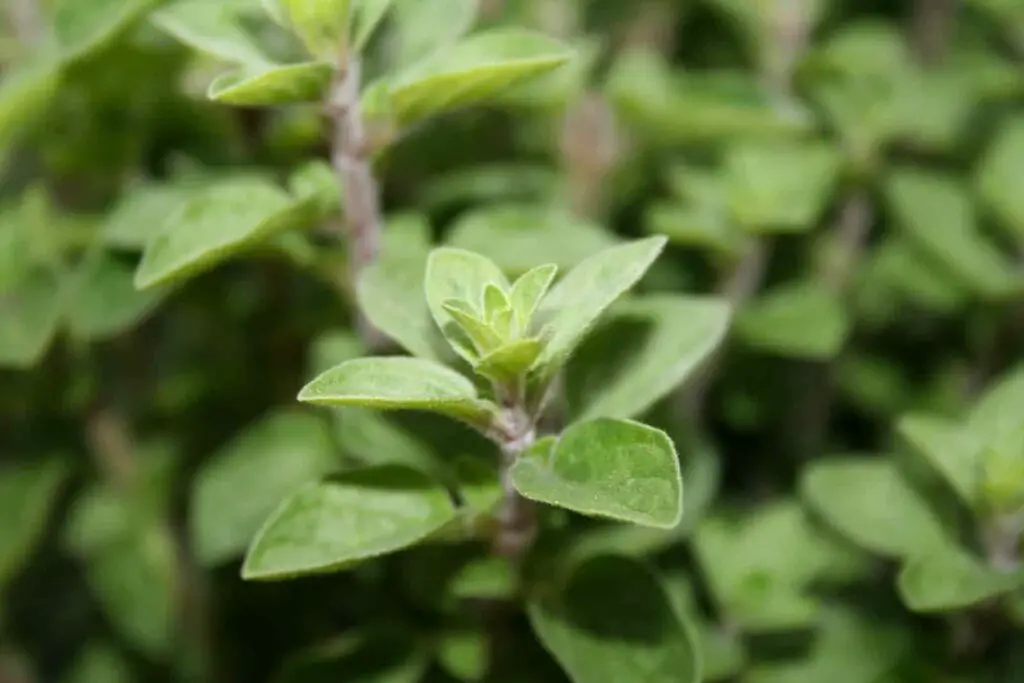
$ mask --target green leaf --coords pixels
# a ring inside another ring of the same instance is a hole
[[[351,8],[352,0],[275,0],[281,15],[290,27],[302,40],[313,55],[324,58],[332,58],[343,53],[346,48],[351,20]]]
[[[537,316],[537,322],[544,327],[550,326],[550,337],[543,352],[532,369],[544,385],[565,363],[605,310],[638,281],[659,256],[667,241],[662,235],[632,241],[607,249],[584,260],[559,281],[541,303]]]
[[[1024,572],[1001,572],[987,567],[979,560],[961,548],[944,543],[910,559],[901,570],[897,580],[897,585],[901,598],[908,608],[917,612],[941,612],[959,610],[988,600],[1024,586]]]
[[[389,81],[390,97],[398,125],[407,126],[424,118],[486,100],[508,88],[549,72],[567,62],[572,57],[567,48],[555,40],[542,34],[518,28],[499,28],[477,33],[412,65]]]
[[[131,669],[122,657],[111,647],[102,645],[88,645],[82,654],[78,656],[67,679],[67,683],[131,683],[133,678]]]
[[[453,301],[464,302],[481,317],[484,310],[483,294],[487,285],[494,285],[505,291],[510,285],[499,267],[486,257],[466,250],[449,247],[438,247],[431,251],[427,261],[424,285],[426,301],[434,321],[457,353],[472,364],[477,358],[473,350],[460,342],[459,324],[444,305]]]
[[[362,271],[357,284],[357,299],[361,309],[374,326],[415,356],[440,362],[452,355],[435,323],[424,295],[424,286],[427,268],[427,249],[405,247],[409,253],[398,252],[394,249],[384,249],[381,257]],[[386,235],[399,225],[397,224],[386,229]]]
[[[732,146],[726,156],[726,178],[729,206],[733,220],[747,230],[755,233],[794,232],[805,232],[814,228],[828,202],[837,182],[841,164],[841,155],[836,149],[824,143],[749,142]]]
[[[101,253],[94,258],[89,258],[82,266],[70,295],[67,316],[72,335],[79,339],[94,340],[113,337],[140,323],[156,309],[168,293],[165,288],[153,288],[142,291],[135,289],[133,269],[109,254]]]
[[[371,625],[354,633],[350,631],[302,650],[286,659],[281,671],[272,679],[273,683],[309,683],[328,681],[370,683],[416,683],[422,679],[429,662],[425,647],[415,639],[415,635],[400,627]]]
[[[212,184],[180,205],[161,230],[148,243],[135,275],[135,287],[144,289],[200,274],[248,247],[267,239],[291,225],[293,202],[284,192],[269,182],[250,177],[224,179]]]
[[[737,330],[747,343],[757,348],[782,356],[820,360],[832,359],[841,349],[849,331],[851,321],[839,294],[813,280],[803,280],[779,286],[769,291],[741,312],[737,320]]]
[[[126,538],[105,547],[98,554],[88,559],[87,574],[90,585],[108,617],[124,638],[133,646],[149,657],[162,658],[171,653],[176,609],[176,550],[170,535],[157,527],[137,537]]]
[[[506,382],[513,381],[524,374],[535,361],[543,349],[543,342],[537,339],[519,339],[500,346],[482,357],[474,365],[474,371],[481,375],[499,382]]]
[[[438,647],[438,661],[444,669],[457,679],[468,683],[482,680],[487,671],[488,659],[488,644],[484,632],[450,632],[442,635]]]
[[[442,49],[449,48],[471,29],[477,18],[480,0],[433,0],[433,2],[409,1],[395,3],[393,18],[394,22],[395,63],[401,67],[410,65]]]
[[[702,664],[692,628],[673,608],[668,595],[656,576],[641,563],[621,557],[605,556],[592,559],[577,567],[557,592],[529,605],[528,614],[534,631],[542,644],[556,659],[573,683],[620,683],[624,681],[643,681],[647,683],[698,683],[701,679]]]
[[[632,418],[642,414],[684,382],[717,347],[725,336],[730,317],[730,306],[723,300],[707,297],[692,297],[667,294],[657,294],[627,300],[610,312],[608,321],[586,340],[567,367],[566,378],[566,395],[572,414],[583,420],[598,417]]]
[[[821,517],[844,536],[867,550],[890,557],[901,558],[921,553],[945,541],[945,533],[940,520],[928,504],[905,480],[892,460],[887,458],[831,458],[807,464],[800,483],[801,496]]]
[[[909,414],[901,418],[897,425],[898,434],[912,447],[913,451],[925,458],[931,467],[946,480],[952,489],[968,507],[974,508],[978,502],[981,468],[981,453],[982,443],[970,432],[958,423],[938,417],[921,414]]]
[[[493,260],[503,271],[513,275],[520,275],[535,267],[545,264],[555,264],[561,271],[573,268],[585,259],[616,245],[619,241],[613,234],[595,222],[573,216],[563,209],[537,205],[506,203],[473,210],[461,217],[452,228],[447,240],[449,246],[479,253]]]
[[[47,55],[46,56],[24,59],[7,67],[0,82],[0,156],[8,149],[28,127],[36,123],[44,117],[45,110],[57,93],[62,77],[58,64]]]
[[[162,0],[92,0],[85,2],[78,0],[58,0],[53,15],[53,30],[63,58],[68,60],[78,58],[86,53],[99,49],[116,38],[160,3]]]
[[[297,64],[267,66],[261,69],[247,69],[220,76],[210,84],[207,94],[210,99],[226,104],[249,107],[258,106],[269,106],[322,101],[334,72],[334,67],[328,62],[311,61]]]
[[[304,489],[281,504],[260,531],[248,553],[242,572],[245,579],[256,580],[282,579],[298,575],[334,571],[356,562],[399,550],[422,540],[454,518],[455,511],[446,491],[418,472],[400,467],[388,466],[355,471]]]
[[[398,464],[415,469],[431,476],[442,476],[446,469],[431,449],[423,442],[378,411],[360,408],[347,407],[334,413],[335,432],[342,451],[368,465]]]
[[[886,184],[888,199],[897,222],[916,243],[947,267],[956,278],[980,296],[991,299],[1005,298],[1018,290],[1021,282],[1003,255],[979,230],[973,206],[961,183],[949,177],[919,170],[902,169],[894,172]]]
[[[6,291],[0,293],[0,367],[27,368],[39,362],[48,349],[57,332],[64,307],[64,295],[61,283],[55,275],[40,269],[36,269],[17,281]]]
[[[386,17],[394,4],[394,0],[355,0],[353,8],[353,29],[352,48],[357,53],[362,53],[377,29]],[[404,5],[409,3],[399,3]]]
[[[103,241],[111,248],[134,251],[142,251],[148,242],[161,232],[177,210],[185,203],[191,194],[199,194],[201,190],[190,183],[182,182],[138,185],[127,190],[121,197],[113,209],[106,217],[100,229]]]
[[[1003,123],[990,143],[988,150],[981,162],[975,177],[976,188],[982,200],[1002,224],[1005,229],[1018,240],[1024,240],[1024,198],[1018,190],[1017,183],[1020,169],[1024,166],[1024,117],[1015,117]]]
[[[36,544],[43,535],[50,511],[57,502],[58,489],[69,473],[63,462],[53,459],[36,461],[31,464],[0,469],[0,590],[17,573],[33,551]]]
[[[453,597],[461,599],[510,599],[516,594],[516,578],[505,558],[493,556],[484,556],[469,562],[452,578],[449,589]]]
[[[655,234],[664,234],[670,242],[686,247],[693,247],[712,250],[718,254],[730,257],[741,255],[745,247],[746,238],[743,233],[729,218],[724,207],[707,206],[691,202],[685,203],[671,202],[654,202],[649,209],[645,217],[646,231]]]
[[[286,410],[269,416],[240,433],[221,451],[203,465],[194,479],[191,512],[191,533],[197,556],[204,565],[213,566],[242,555],[266,519],[285,498],[340,467],[340,460],[335,452],[327,424],[313,415],[293,410]]]
[[[321,374],[301,390],[297,400],[318,405],[333,406],[360,406],[386,410],[417,410],[441,413],[477,425],[488,425],[496,410],[493,405],[477,396],[476,388],[471,381],[452,369],[428,360],[405,357],[372,357],[347,361]]]
[[[683,488],[678,458],[671,440],[660,430],[633,421],[602,418],[572,425],[557,439],[549,437],[540,440],[519,458],[511,470],[512,481],[517,490],[527,498],[582,513],[659,528],[672,528],[678,524],[682,514]]]
[[[509,301],[514,314],[519,331],[528,331],[534,314],[540,303],[548,291],[557,273],[558,267],[552,263],[535,267],[522,275],[514,282],[509,293]]]
[[[269,66],[269,61],[248,32],[242,28],[236,8],[226,3],[207,0],[179,0],[164,5],[152,14],[151,21],[158,27],[180,41],[199,51],[219,59],[238,64],[255,67]]]
[[[1024,408],[1024,365],[1017,365],[996,380],[976,402],[967,420],[967,429],[980,440],[988,444],[999,444],[1019,430],[1021,413]]]

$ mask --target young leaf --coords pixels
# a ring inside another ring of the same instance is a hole
[[[1002,572],[987,567],[963,549],[947,543],[939,545],[924,553],[915,556],[903,566],[898,577],[897,585],[901,598],[910,609],[917,612],[942,612],[963,609],[1009,592],[1024,586],[1024,571]]]
[[[672,528],[679,523],[682,513],[683,487],[678,458],[671,440],[663,431],[632,421],[604,418],[572,425],[557,439],[550,437],[540,440],[517,460],[511,471],[513,485],[526,498],[582,513],[659,528]]]
[[[242,555],[266,519],[284,499],[340,467],[340,461],[335,452],[327,424],[314,416],[291,409],[271,415],[245,430],[201,468],[194,479],[190,524],[196,555],[204,565],[213,566]]]
[[[16,467],[6,467],[0,471],[0,589],[15,575],[32,552],[37,541],[42,537],[51,508],[57,501],[57,492],[68,473],[64,463],[56,460],[46,460]]]
[[[179,0],[175,2],[166,3],[151,15],[151,21],[158,27],[182,42],[201,52],[222,60],[251,67],[269,66],[270,62],[248,33],[241,26],[234,7],[222,2],[211,2],[207,0]]]
[[[236,252],[268,238],[277,232],[289,227],[293,202],[281,189],[258,178],[244,177],[224,179],[189,198],[177,209],[161,231],[148,243],[135,275],[135,287],[143,289],[196,275],[213,267]]]
[[[501,345],[502,339],[493,328],[476,315],[476,311],[472,310],[469,304],[464,301],[452,299],[443,303],[442,308],[456,323],[458,327],[473,344],[474,350],[474,356],[478,353],[487,353]],[[450,329],[450,334],[455,331]]]
[[[276,580],[304,574],[331,572],[356,562],[399,550],[422,540],[451,520],[456,514],[447,492],[420,473],[401,467],[387,466],[349,472],[335,479],[305,488],[282,503],[265,524],[251,546],[242,571],[243,578],[253,580]]]
[[[138,324],[154,311],[168,293],[166,289],[154,288],[141,291],[135,289],[133,269],[105,252],[85,261],[70,294],[67,312],[68,322],[72,335],[79,339],[99,339],[112,337]]]
[[[352,0],[274,0],[280,9],[276,12],[285,18],[291,28],[303,41],[310,52],[317,57],[328,58],[333,57],[335,52],[345,49],[351,20],[351,8]]]
[[[475,387],[471,381],[450,368],[428,360],[405,357],[370,357],[347,361],[321,374],[300,391],[298,401],[327,406],[359,406],[388,410],[404,409],[437,412],[477,425],[488,426],[496,408],[478,396]]]
[[[454,301],[464,302],[479,314],[483,313],[483,294],[487,285],[494,285],[505,291],[509,287],[508,282],[501,270],[486,257],[465,250],[448,247],[440,247],[432,250],[427,260],[424,287],[427,304],[437,326],[449,339],[456,352],[471,363],[475,360],[474,354],[459,343],[458,337],[453,337],[452,326],[458,324],[444,304]]]
[[[505,382],[512,381],[526,372],[543,350],[543,341],[536,339],[519,339],[498,347],[482,357],[473,366],[475,371],[479,374],[499,382]]]
[[[888,196],[896,221],[916,243],[941,262],[962,282],[978,294],[989,299],[1001,299],[1018,290],[1019,280],[1000,251],[980,232],[971,200],[960,184],[951,178],[922,171],[905,169],[894,172],[886,185]]]
[[[272,65],[261,68],[250,68],[220,76],[210,84],[207,94],[210,99],[226,104],[241,106],[269,106],[322,101],[334,72],[334,67],[328,62],[311,61],[302,63],[285,65]]]
[[[629,242],[603,251],[585,260],[570,271],[550,292],[542,301],[537,314],[539,324],[550,327],[552,333],[543,351],[533,368],[541,384],[545,384],[564,364],[604,311],[639,280],[658,257],[665,246],[666,240],[663,236],[654,236]]]
[[[745,143],[732,146],[727,155],[726,172],[730,211],[735,222],[749,231],[757,233],[778,232],[805,232],[814,228],[838,180],[841,158],[837,150],[823,143],[773,143]]]
[[[959,424],[942,418],[919,414],[909,414],[900,419],[896,426],[898,434],[943,477],[953,490],[968,507],[974,508],[978,501],[978,493],[982,443],[969,431]]]
[[[583,420],[598,417],[632,418],[644,412],[682,383],[710,355],[723,339],[730,319],[730,307],[726,302],[716,299],[665,294],[639,297],[624,302],[610,313],[609,324],[588,338],[566,369],[566,396],[573,413]],[[645,326],[644,334],[628,323],[639,323]],[[617,355],[621,362],[612,362]],[[617,321],[626,326],[616,326]]]
[[[90,51],[97,50],[129,28],[134,23],[159,4],[160,0],[92,0],[85,2],[78,0],[58,0],[54,9],[53,22],[53,30],[63,58],[67,60],[75,59]]]
[[[28,368],[38,362],[48,349],[58,329],[64,306],[64,296],[61,283],[54,274],[36,269],[16,281],[8,290],[0,293],[0,367]]]
[[[850,327],[849,316],[839,295],[818,283],[809,280],[786,284],[769,291],[739,315],[736,328],[748,344],[784,356],[819,360],[826,360],[834,357],[842,347]]]
[[[482,101],[512,86],[549,72],[567,62],[572,57],[567,48],[555,40],[539,33],[516,28],[500,28],[477,33],[414,64],[389,82],[389,91],[395,117],[399,125],[406,126],[427,117]]]
[[[528,615],[534,631],[543,645],[555,658],[573,683],[620,683],[624,681],[643,681],[647,683],[698,683],[701,679],[702,665],[692,626],[684,620],[673,607],[668,595],[656,576],[642,564],[622,557],[602,556],[591,559],[577,567],[555,594],[529,604]]]
[[[558,267],[552,263],[535,267],[522,275],[514,282],[509,293],[509,301],[515,317],[517,328],[524,333],[528,332],[533,315],[554,280]]]
[[[926,502],[906,482],[897,470],[894,462],[886,458],[836,458],[818,461],[807,465],[800,483],[802,498],[830,525],[861,547],[882,555],[897,558],[914,556],[944,542],[946,535],[939,519]]]

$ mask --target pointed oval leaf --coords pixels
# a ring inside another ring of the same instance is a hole
[[[538,339],[520,339],[500,346],[480,359],[474,366],[474,370],[479,374],[498,382],[509,382],[524,374],[543,350],[543,342]]]
[[[8,289],[0,294],[0,367],[28,368],[40,360],[49,348],[58,330],[64,307],[64,291],[60,280],[52,273],[36,269],[22,277]]]
[[[782,356],[820,360],[831,359],[840,351],[850,329],[851,321],[841,296],[816,282],[808,280],[780,286],[766,293],[741,313],[737,320],[737,330],[746,342],[756,347]]]
[[[377,29],[387,16],[393,5],[395,0],[355,0],[353,7],[352,45],[355,52],[360,53],[364,50]]]
[[[478,396],[475,387],[470,380],[450,368],[428,360],[405,357],[370,357],[347,361],[321,374],[301,390],[297,400],[309,403],[328,406],[359,406],[388,410],[417,410],[441,413],[478,425],[488,426],[496,408]]]
[[[978,170],[975,181],[977,189],[982,199],[1002,223],[1005,229],[1018,239],[1024,237],[1024,199],[1018,189],[1019,170],[1024,164],[1024,118],[1017,116],[1003,124],[990,144],[989,149]]]
[[[315,416],[294,410],[287,410],[272,415],[247,428],[202,466],[194,479],[190,524],[196,555],[204,565],[213,566],[242,555],[264,522],[284,499],[340,467],[340,460],[335,451],[327,423]]]
[[[319,57],[329,57],[339,50],[343,49],[347,40],[351,19],[351,8],[352,0],[276,0],[277,13],[288,22],[291,28],[303,41],[310,52]]]
[[[517,28],[500,28],[477,33],[414,64],[391,80],[389,88],[396,118],[403,127],[426,117],[482,101],[510,87],[554,70],[570,59],[572,53],[558,41],[539,33]]]
[[[474,355],[481,353],[487,353],[501,345],[502,339],[493,328],[475,315],[475,313],[465,301],[457,300],[449,300],[442,304],[443,309],[455,322],[468,339],[473,343]]]
[[[534,313],[553,282],[558,270],[557,264],[544,264],[536,267],[521,275],[513,284],[509,293],[509,299],[519,331],[528,331]]]
[[[327,91],[335,69],[330,63],[315,61],[295,64],[270,66],[260,69],[249,69],[230,73],[219,77],[210,84],[207,94],[210,99],[227,104],[241,106],[269,106],[322,101]]]
[[[926,502],[900,475],[894,462],[886,458],[835,458],[811,463],[806,467],[800,484],[801,496],[822,518],[843,535],[863,548],[882,555],[899,558],[915,555],[944,542],[946,536],[940,520]]]
[[[470,251],[448,247],[440,247],[432,250],[428,258],[424,282],[426,301],[437,327],[444,333],[457,353],[471,363],[475,360],[472,352],[459,342],[459,337],[452,338],[452,326],[457,324],[450,311],[445,308],[445,304],[453,300],[463,302],[482,315],[483,309],[483,294],[487,285],[494,285],[504,290],[509,286],[505,275],[490,259]]]
[[[896,581],[901,598],[908,608],[917,612],[941,612],[959,610],[1007,593],[1024,585],[1024,571],[1002,572],[985,566],[981,560],[970,555],[967,550],[945,543],[913,558],[903,566]]]
[[[1024,411],[1024,365],[1018,365],[997,379],[978,400],[971,411],[967,421],[967,427],[971,433],[986,444],[994,444],[1002,442],[1020,428],[1021,416]]]
[[[255,67],[269,66],[270,62],[255,42],[252,36],[243,29],[238,19],[236,8],[227,3],[204,0],[181,0],[165,4],[152,14],[151,21],[158,27],[183,43],[199,51],[219,59],[238,64]]]
[[[62,55],[66,59],[74,59],[99,48],[115,38],[159,4],[160,0],[92,0],[85,2],[78,0],[59,0],[54,8],[53,21],[53,30]]]
[[[572,414],[584,420],[599,417],[632,418],[640,415],[684,382],[720,344],[728,328],[731,308],[724,300],[708,297],[689,297],[666,294],[641,297],[624,302],[610,313],[608,324],[587,339],[566,368],[566,396]]]
[[[70,293],[67,320],[72,335],[79,339],[97,340],[115,336],[139,324],[156,309],[169,292],[164,288],[153,288],[142,291],[135,289],[133,269],[109,254],[102,254],[83,264],[74,287]]]
[[[914,451],[926,460],[937,473],[945,479],[952,489],[968,507],[974,508],[978,502],[981,468],[982,444],[973,433],[956,422],[938,417],[921,414],[907,414],[897,422],[897,432]]]
[[[410,469],[394,466],[386,466],[350,472],[335,479],[305,488],[282,503],[265,524],[250,548],[242,572],[243,578],[251,580],[275,580],[306,574],[335,571],[352,563],[397,551],[421,541],[453,518],[455,511],[447,492],[424,475]]]
[[[396,2],[393,17],[393,38],[395,45],[395,63],[400,67],[406,67],[430,56],[439,50],[450,47],[471,29],[477,18],[480,0],[435,0],[431,2]]]
[[[678,458],[672,440],[662,431],[633,421],[602,418],[572,425],[556,440],[550,437],[539,441],[518,459],[511,471],[514,486],[526,498],[572,510],[583,514],[599,516],[659,528],[672,528],[679,523],[682,513],[683,487]]]
[[[62,79],[62,75],[56,60],[47,55],[43,57],[29,58],[7,67],[0,83],[0,156],[24,132],[25,128],[38,121],[57,92]]]
[[[283,191],[270,183],[256,178],[230,178],[209,186],[202,192],[188,198],[177,209],[161,231],[148,243],[135,275],[135,286],[143,289],[190,277],[213,267],[240,250],[266,239],[287,226],[293,202]]]
[[[28,558],[44,531],[50,511],[57,500],[57,493],[68,472],[63,462],[56,460],[44,460],[32,464],[0,469],[0,589],[21,567]]]
[[[584,260],[559,281],[542,301],[537,314],[537,325],[550,326],[551,334],[544,350],[533,368],[542,384],[547,382],[561,367],[597,321],[601,314],[626,291],[639,281],[663,250],[666,240],[662,235],[633,241],[607,249]]]
[[[180,183],[167,183],[138,185],[127,190],[121,197],[111,212],[107,215],[101,228],[102,240],[112,249],[131,251],[142,251],[155,235],[161,232],[175,212],[186,202],[191,193],[199,193],[200,189],[186,182]]]
[[[698,683],[701,679],[702,663],[693,628],[673,607],[670,598],[658,579],[646,566],[632,559],[610,556],[600,556],[585,562],[575,569],[558,592],[529,604],[528,615],[533,629],[542,644],[555,658],[573,683],[621,683],[625,681],[643,681],[647,683]]]

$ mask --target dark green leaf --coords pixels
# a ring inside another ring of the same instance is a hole
[[[37,363],[47,351],[57,331],[64,308],[64,291],[61,283],[54,274],[37,269],[22,278],[6,291],[0,293],[0,367],[28,368]]]
[[[53,29],[64,59],[73,59],[100,48],[106,43],[117,37],[159,4],[162,0],[92,0],[85,2],[78,0],[58,0],[54,12]]]
[[[135,289],[133,269],[108,254],[100,254],[95,258],[89,258],[83,264],[70,295],[67,315],[71,333],[78,339],[101,339],[115,336],[138,324],[153,312],[169,292],[164,288],[152,288],[142,291]]]
[[[0,591],[28,558],[44,531],[50,511],[55,503],[58,489],[68,474],[67,469],[63,462],[56,460],[43,460],[32,464],[0,469]]]

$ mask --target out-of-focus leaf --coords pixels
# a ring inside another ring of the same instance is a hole
[[[284,65],[271,65],[260,68],[251,68],[218,77],[210,86],[207,94],[212,100],[226,104],[241,106],[272,106],[308,102],[317,102],[323,99],[335,69],[329,62],[312,62]]]
[[[62,461],[50,459],[0,470],[0,590],[21,567],[31,554],[45,527],[50,511],[56,503],[57,492],[69,472]]]
[[[101,339],[115,336],[138,324],[153,312],[169,292],[166,288],[155,288],[139,291],[134,287],[134,272],[132,268],[107,253],[101,253],[94,257],[88,257],[82,265],[69,294],[67,317],[72,335],[79,339]]]
[[[133,679],[132,672],[126,661],[110,646],[98,644],[90,644],[77,659],[70,674],[66,679],[66,683],[130,683]]]
[[[981,198],[1001,223],[1003,227],[1019,241],[1024,241],[1024,197],[1018,188],[1018,180],[1024,167],[1024,118],[1017,117],[1003,123],[990,143],[986,154],[979,166],[976,177],[976,186]]]
[[[422,197],[429,208],[440,209],[464,203],[470,204],[494,202],[544,200],[552,195],[558,182],[557,173],[545,166],[521,164],[495,164],[475,167],[468,170],[458,170],[441,176],[428,183]]]
[[[61,281],[55,274],[41,269],[34,269],[0,294],[0,367],[27,368],[38,362],[47,351],[57,332],[64,307],[65,292]]]
[[[54,9],[53,28],[63,59],[77,58],[88,52],[99,49],[122,33],[160,4],[161,0],[92,0],[85,2],[78,0],[59,0]]]
[[[178,0],[163,5],[150,17],[154,24],[187,45],[221,60],[253,67],[268,66],[269,61],[252,37],[241,25],[236,8],[227,3],[210,0]]]
[[[1024,586],[1024,571],[1003,572],[987,567],[980,558],[973,557],[965,550],[949,544],[943,544],[912,558],[901,570],[897,583],[900,595],[907,607],[916,612],[947,612],[965,608],[1007,593]]]
[[[480,0],[407,0],[394,3],[393,17],[396,48],[395,63],[401,68],[431,56],[435,52],[451,47],[471,29],[477,18]]]
[[[0,80],[0,158],[26,128],[40,118],[55,95],[62,78],[58,65],[51,56],[41,55],[7,68]]]
[[[745,341],[755,347],[781,355],[800,358],[827,359],[834,357],[842,347],[850,326],[849,316],[839,295],[815,281],[800,281],[780,286],[770,291],[741,312],[737,320],[737,329]]]

